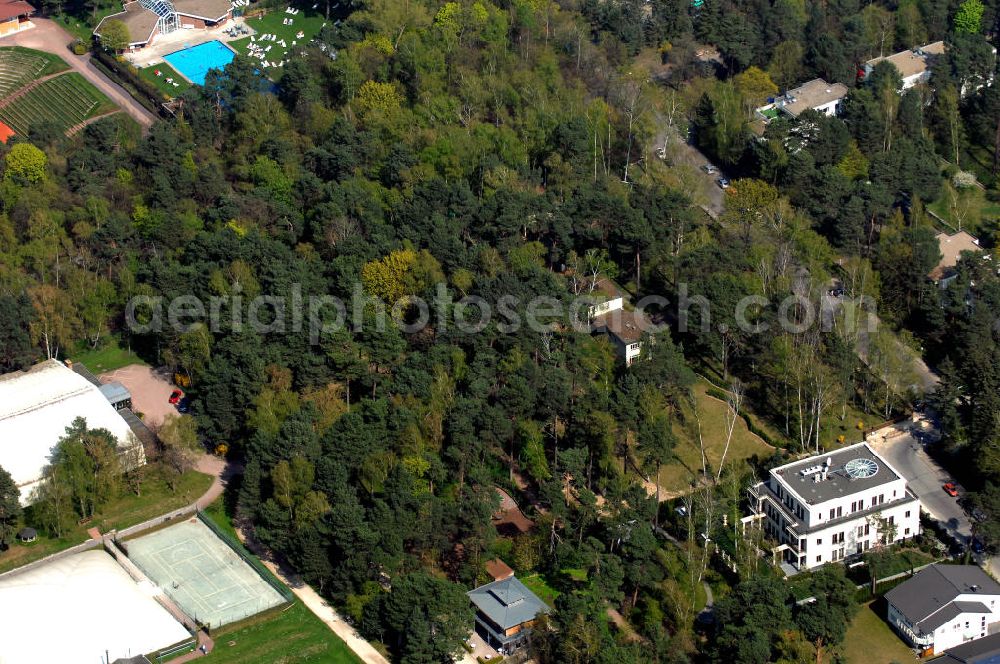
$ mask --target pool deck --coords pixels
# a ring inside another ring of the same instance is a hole
[[[250,26],[245,24],[242,17],[237,17],[223,25],[209,29],[179,29],[167,35],[159,35],[151,46],[134,53],[126,54],[126,58],[135,66],[139,68],[144,68],[164,62],[164,56],[186,48],[195,46],[210,41],[219,41],[225,43],[245,38],[256,33]],[[250,32],[236,37],[228,36],[225,31],[235,25],[244,25]]]

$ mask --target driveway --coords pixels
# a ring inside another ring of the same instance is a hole
[[[168,416],[177,414],[176,408],[169,403],[169,398],[175,387],[170,381],[167,372],[156,370],[147,365],[133,364],[98,376],[98,380],[103,384],[115,381],[122,383],[131,393],[134,412],[141,413],[143,422],[155,431]]]
[[[16,45],[55,54],[67,62],[72,70],[80,74],[108,97],[146,130],[150,127],[157,118],[132,98],[126,91],[103,74],[91,61],[89,53],[83,56],[76,55],[67,47],[75,38],[53,21],[45,18],[32,18],[35,28],[0,39],[0,46]]]
[[[907,480],[909,488],[920,500],[924,510],[945,527],[952,536],[966,542],[971,535],[972,528],[970,520],[956,498],[950,496],[941,488],[944,483],[956,481],[927,453],[921,444],[908,432],[885,441],[877,441],[870,444],[881,455]],[[956,483],[960,496],[964,494],[964,489]]]
[[[701,167],[712,162],[694,146],[685,140],[675,127],[664,125],[648,148],[647,158],[651,160],[659,160],[658,151],[664,148],[667,162],[673,165],[683,165],[689,167],[695,175],[689,178],[683,177],[682,189],[713,218],[718,218],[724,210],[725,201],[724,192],[715,181],[723,175],[720,171],[709,175]]]

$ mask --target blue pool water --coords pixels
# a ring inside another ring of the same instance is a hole
[[[217,69],[221,70],[234,59],[236,53],[219,41],[215,40],[168,54],[163,59],[177,71],[194,83],[204,85],[207,72],[211,69]]]

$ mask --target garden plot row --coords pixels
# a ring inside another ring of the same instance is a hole
[[[39,76],[49,62],[46,58],[18,51],[8,50],[0,50],[0,100],[26,85]]]
[[[57,77],[46,81],[5,107],[0,108],[0,119],[11,127],[16,132],[24,134],[35,124],[47,121],[53,122],[63,131],[87,119],[100,104],[101,100],[89,87],[79,74],[74,73]]]

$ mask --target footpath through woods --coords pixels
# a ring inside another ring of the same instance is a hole
[[[354,653],[357,657],[367,664],[389,664],[388,660],[383,656],[351,626],[312,588],[301,579],[296,572],[288,567],[287,562],[283,561],[257,541],[243,527],[237,527],[237,535],[250,551],[254,553],[269,570],[291,589],[303,604],[335,633]]]
[[[253,537],[244,527],[237,526],[236,531],[239,539],[274,575],[290,588],[297,598],[350,648],[358,658],[367,664],[389,664],[388,660],[383,656],[336,612],[316,591],[307,584],[283,561],[257,541]],[[214,480],[207,492],[197,500],[198,507],[203,509],[220,497],[224,492],[229,479],[242,472],[242,468],[210,454],[205,454],[199,460],[195,469],[213,476]],[[197,650],[192,655],[197,657]]]

